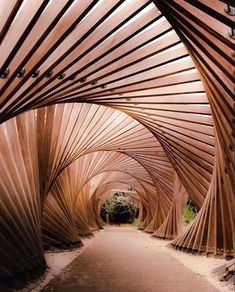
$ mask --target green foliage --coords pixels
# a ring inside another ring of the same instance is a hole
[[[187,204],[185,208],[184,207],[183,218],[185,224],[189,224],[193,221],[196,216],[198,211],[197,210],[196,206],[193,203],[191,199],[190,197],[187,202]]]
[[[141,223],[137,218],[134,218],[132,225],[135,227],[140,227]]]
[[[184,221],[185,222],[183,223],[188,224],[192,222],[196,215],[197,214],[193,212],[195,211],[190,210],[188,206],[185,208],[184,209],[183,215]]]
[[[114,194],[102,207],[101,212],[101,216],[106,222],[107,214],[109,215],[109,221],[111,224],[114,223],[132,223],[134,219],[137,209],[136,205],[134,203],[130,197],[125,195],[125,194],[120,192]]]

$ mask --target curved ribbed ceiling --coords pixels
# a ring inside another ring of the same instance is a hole
[[[38,265],[45,263],[42,253],[41,231],[44,243],[56,245],[80,241],[79,235],[86,235],[101,225],[97,217],[100,206],[98,200],[103,203],[115,189],[135,188],[141,212],[142,229],[164,238],[175,238],[180,232],[181,211],[188,194],[200,211],[190,228],[175,239],[173,243],[176,247],[227,255],[234,255],[234,213],[231,206],[234,201],[234,152],[233,125],[234,109],[233,42],[234,36],[232,1],[188,0],[92,0],[36,0],[13,0],[0,2],[0,165],[0,210],[4,219],[0,226],[4,233],[1,237],[6,248],[0,252],[0,277],[7,277],[34,268],[36,259]],[[9,227],[8,220],[15,223],[15,229]],[[19,240],[17,248],[11,243]]]
[[[4,53],[1,58],[2,70],[9,68],[9,75],[1,81],[1,111],[0,120],[5,120],[21,112],[32,108],[57,102],[89,102],[103,104],[124,111],[150,129],[159,140],[188,190],[192,194],[197,205],[201,206],[209,186],[212,172],[214,151],[213,126],[209,104],[195,66],[184,46],[168,22],[151,1],[72,1],[68,3],[62,1],[38,1],[36,5],[26,1],[20,6],[16,7],[17,11],[13,22],[6,32],[0,47]],[[22,69],[25,71],[22,77],[17,76]],[[17,35],[16,29],[23,33]],[[27,35],[22,34],[27,30]],[[24,17],[24,22],[20,21]]]

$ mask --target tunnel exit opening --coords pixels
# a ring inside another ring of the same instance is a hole
[[[131,197],[126,194],[122,192],[117,192],[104,203],[101,209],[101,211],[100,215],[106,224],[114,224],[118,225],[123,224],[131,224],[133,223],[135,218],[137,218],[138,214],[138,210],[137,206],[134,202]]]

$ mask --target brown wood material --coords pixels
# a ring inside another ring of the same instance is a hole
[[[54,245],[80,243],[79,235],[86,235],[101,227],[99,215],[100,205],[117,189],[134,188],[137,195],[133,195],[140,206],[141,229],[163,238],[174,238],[173,246],[195,252],[204,252],[228,256],[234,255],[235,164],[234,149],[234,19],[227,9],[234,7],[232,1],[188,0],[127,0],[27,1],[3,0],[0,4],[0,211],[0,235],[3,248],[0,249],[0,278],[21,278],[24,273],[37,268],[45,269],[45,262],[42,251],[42,227],[44,242]],[[186,193],[200,210],[192,225],[185,232],[180,234],[180,215]]]

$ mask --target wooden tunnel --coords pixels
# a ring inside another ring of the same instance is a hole
[[[82,245],[82,236],[91,236],[93,231],[103,227],[99,214],[101,206],[115,191],[133,189],[129,194],[139,207],[140,228],[157,237],[171,239],[173,247],[193,252],[203,252],[226,257],[234,256],[235,189],[234,96],[234,54],[235,31],[234,22],[235,6],[233,1],[219,0],[69,0],[1,0],[0,8],[0,281],[4,283],[13,280],[23,282],[44,272],[47,267],[42,250],[47,247],[68,248]],[[189,196],[200,211],[193,222],[183,233],[181,226],[182,211]]]

